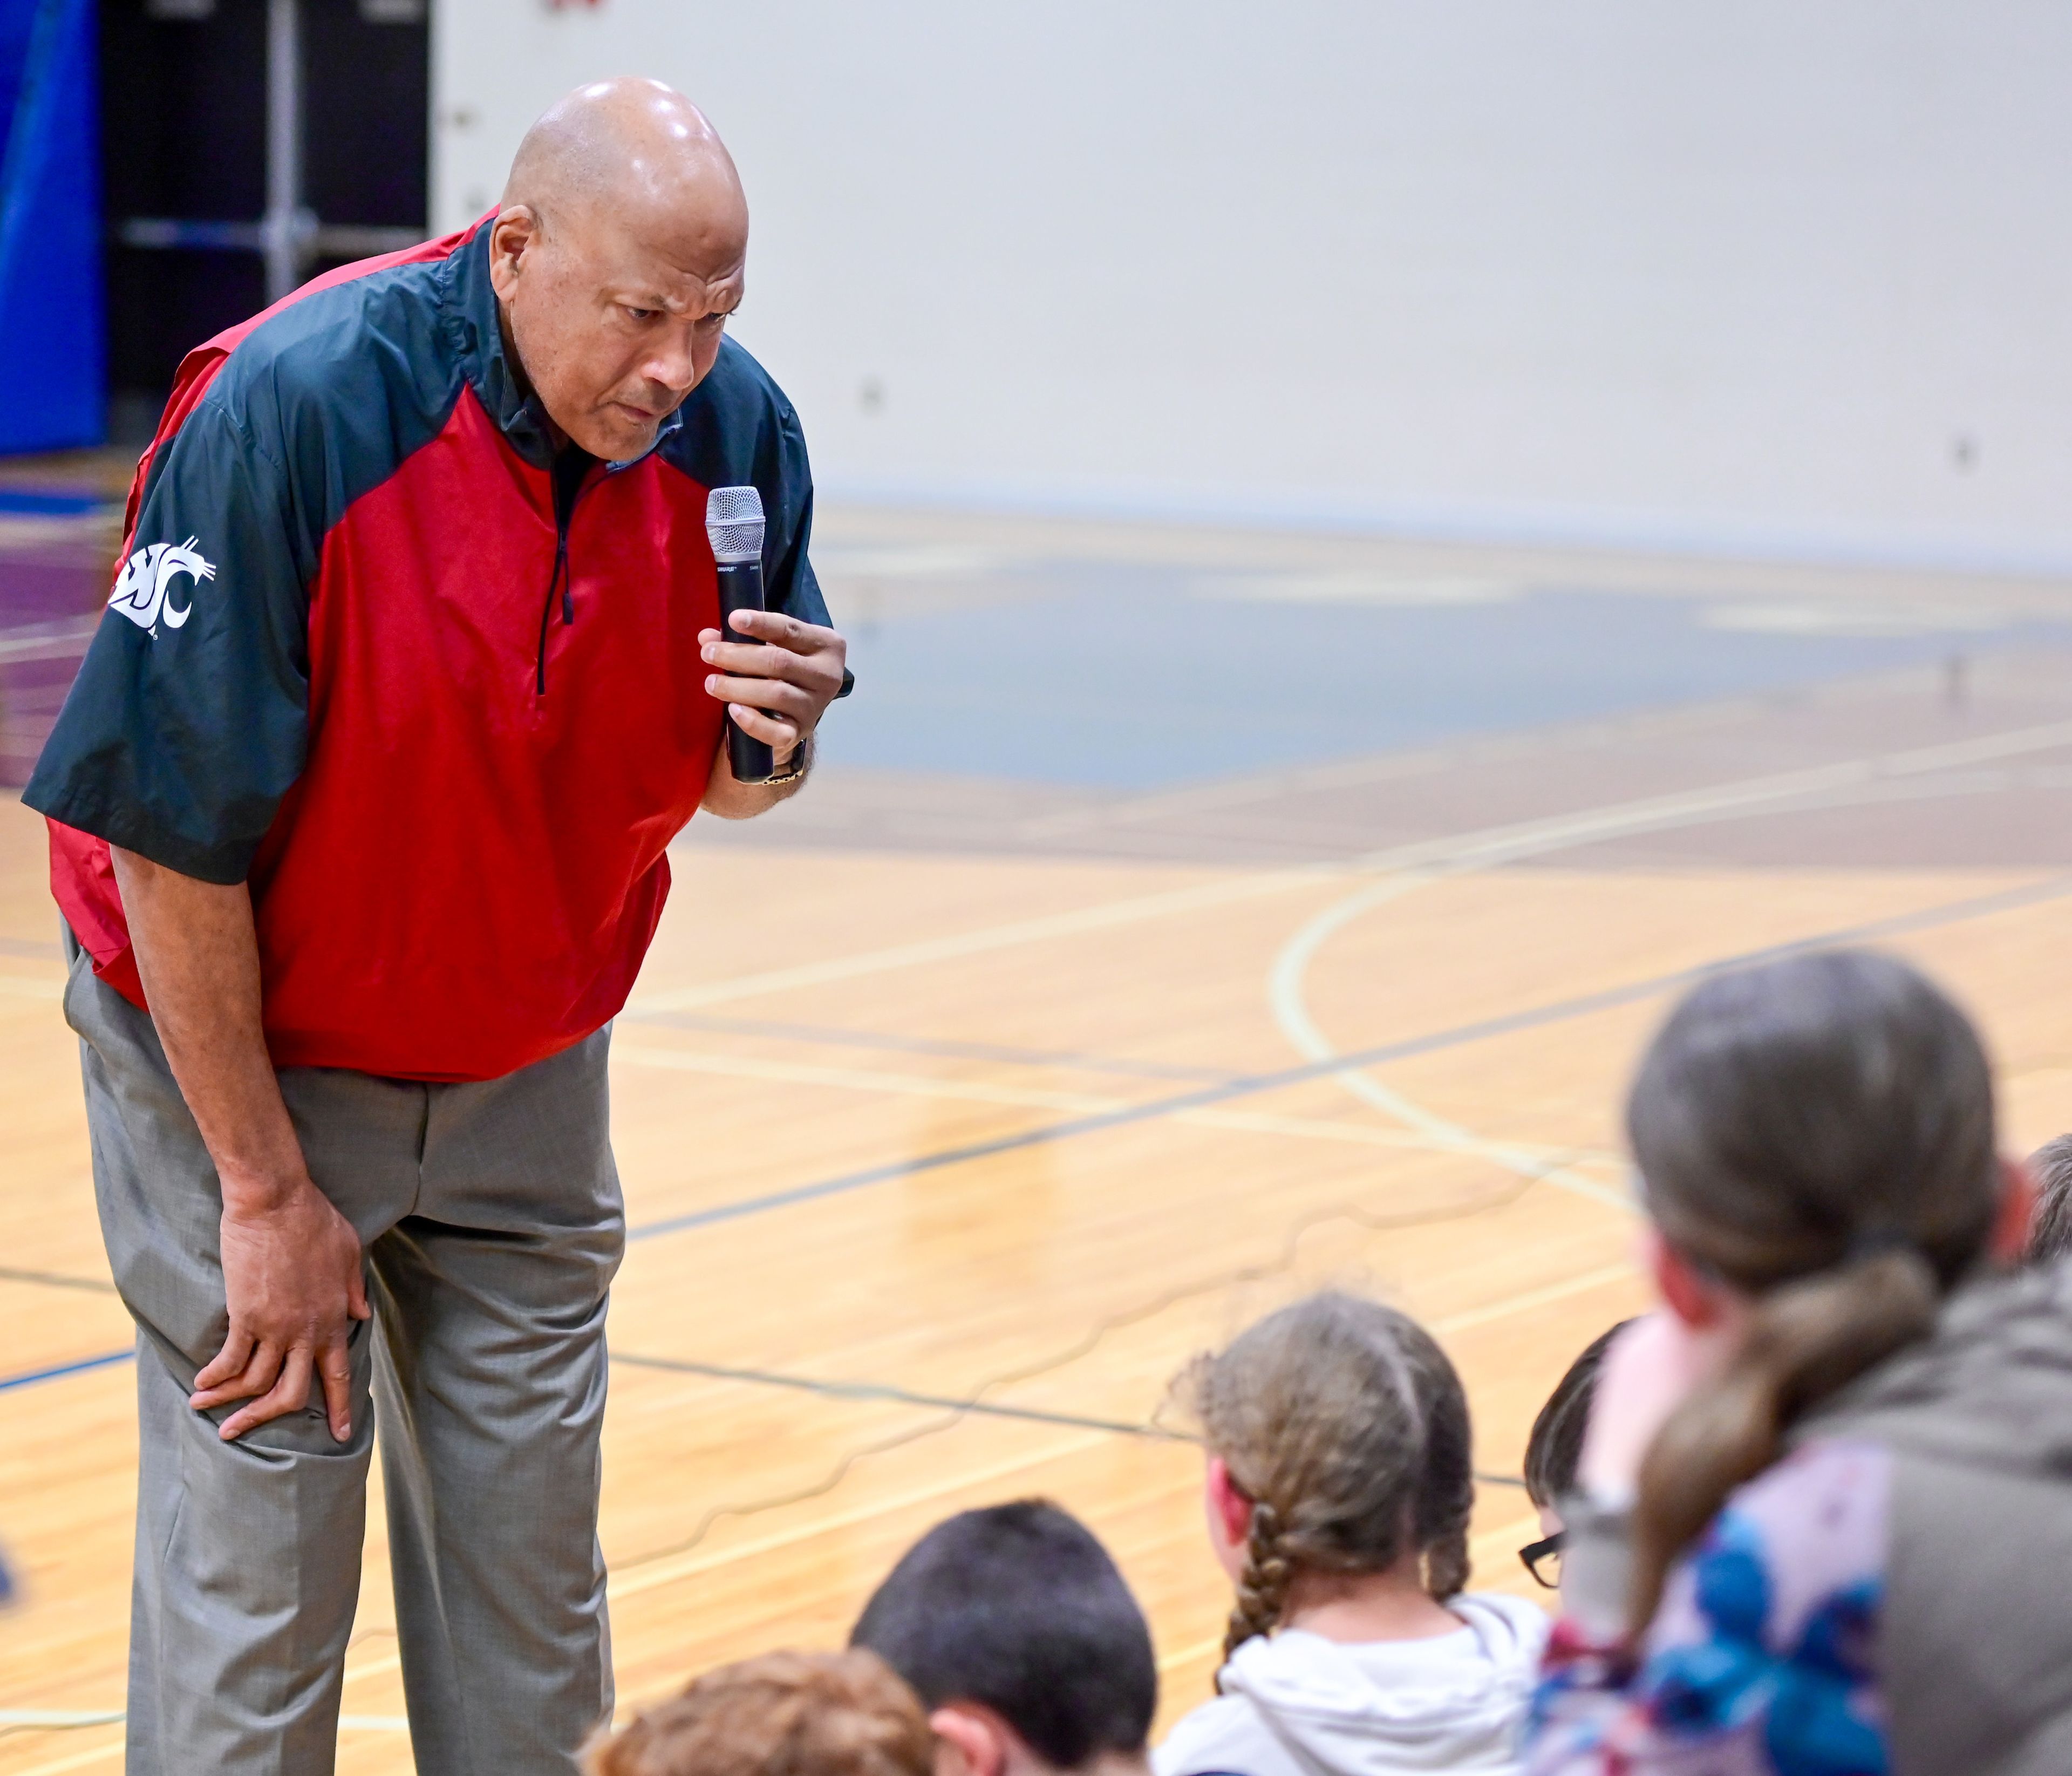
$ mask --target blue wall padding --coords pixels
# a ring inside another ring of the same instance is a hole
[[[106,407],[105,312],[101,261],[94,0],[0,0],[0,122],[5,122],[4,153],[0,154],[0,454],[96,444],[104,440]]]

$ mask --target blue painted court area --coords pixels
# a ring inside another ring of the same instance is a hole
[[[829,717],[828,756],[847,764],[1133,791],[1739,694],[1758,693],[2016,646],[2072,644],[2072,624],[1786,603],[1724,607],[1693,598],[1562,589],[1404,601],[1203,590],[1200,582],[1136,567],[1030,575],[1028,593],[856,623],[831,574],[830,604],[851,636],[858,693]]]

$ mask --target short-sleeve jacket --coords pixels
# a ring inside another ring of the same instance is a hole
[[[50,818],[56,898],[101,976],[140,1005],[144,998],[108,853],[110,842],[203,880],[249,883],[258,927],[266,1037],[275,1064],[335,1067],[423,1079],[487,1079],[542,1059],[600,1027],[623,1006],[670,885],[666,845],[698,808],[723,730],[697,636],[718,622],[715,569],[703,519],[711,487],[754,484],[769,519],[764,570],[769,604],[820,624],[828,616],[807,557],[812,490],[802,434],[789,402],[750,355],[731,341],[644,457],[589,466],[558,524],[550,432],[507,356],[489,273],[487,226],[331,274],[190,355],[135,484],[113,596],[23,798]]]

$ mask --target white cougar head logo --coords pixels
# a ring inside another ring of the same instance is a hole
[[[183,545],[152,544],[133,554],[121,569],[109,606],[147,631],[153,631],[162,616],[167,627],[182,627],[191,613],[191,602],[175,606],[166,599],[171,579],[183,574],[196,582],[215,578],[216,567],[199,553],[196,537],[191,536]]]

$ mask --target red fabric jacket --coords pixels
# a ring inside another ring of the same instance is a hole
[[[491,1079],[545,1057],[598,1029],[625,1003],[670,885],[665,847],[698,808],[722,731],[696,637],[717,622],[716,580],[703,515],[711,486],[755,484],[770,520],[764,565],[769,604],[824,624],[826,611],[807,559],[811,479],[796,416],[760,366],[731,341],[646,457],[616,465],[553,449],[543,414],[507,362],[488,273],[487,227],[333,273],[189,355],[135,484],[115,594],[23,799],[50,817],[55,895],[100,975],[140,1006],[145,1002],[108,853],[110,842],[204,880],[249,882],[257,922],[266,1037],[274,1063],[438,1080]]]

